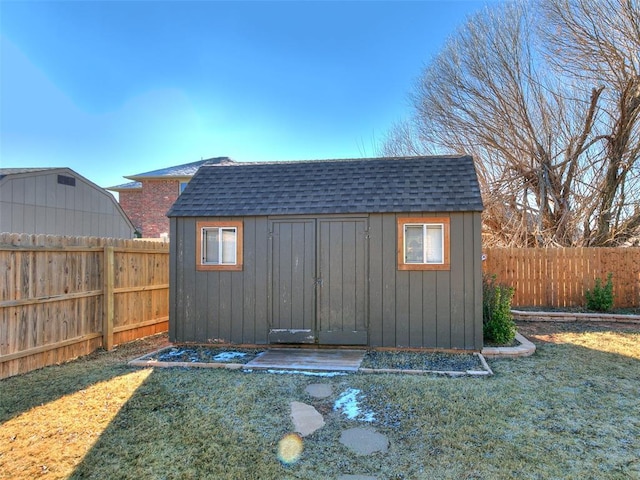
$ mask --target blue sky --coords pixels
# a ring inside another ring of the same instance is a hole
[[[125,176],[217,156],[228,156],[238,161],[293,160],[373,156],[389,127],[410,113],[407,95],[422,69],[469,15],[485,7],[485,1],[319,1],[237,1],[233,2],[143,1],[5,1],[0,2],[0,167],[68,166],[102,187],[125,183]]]

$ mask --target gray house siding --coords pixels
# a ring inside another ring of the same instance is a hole
[[[127,238],[132,238],[134,231],[133,226],[111,194],[100,188],[69,169],[17,169],[8,174],[9,169],[0,169],[0,231],[18,233]]]
[[[443,271],[402,271],[397,268],[397,218],[404,215],[390,213],[341,215],[224,217],[225,220],[242,220],[244,231],[244,262],[242,271],[196,271],[196,221],[218,220],[222,217],[171,217],[170,306],[170,340],[180,342],[227,342],[241,344],[263,344],[283,340],[277,330],[310,330],[314,341],[323,344],[355,344],[386,347],[416,347],[468,349],[477,350],[482,347],[482,310],[480,212],[412,212],[413,216],[450,217],[451,268]]]

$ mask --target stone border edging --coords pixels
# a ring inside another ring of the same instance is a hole
[[[536,346],[529,340],[519,333],[516,333],[515,339],[520,345],[513,347],[486,347],[482,349],[481,354],[489,358],[493,358],[504,357],[508,358],[525,357],[533,355],[536,350]]]
[[[189,368],[193,367],[198,368],[214,368],[236,370],[243,368],[246,365],[235,363],[228,363],[214,362],[210,363],[196,362],[170,362],[151,360],[146,360],[143,358],[151,354],[145,354],[143,357],[129,361],[127,365],[138,367],[160,367],[164,368],[175,367]],[[151,353],[156,353],[167,348],[166,346],[161,349]]]
[[[524,311],[520,310],[510,310],[515,320],[524,321],[543,321],[566,322],[587,321],[604,322],[640,323],[640,315],[623,315],[617,314],[595,313],[565,312]]]

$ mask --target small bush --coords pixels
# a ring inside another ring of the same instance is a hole
[[[514,292],[514,288],[496,283],[496,276],[483,275],[483,326],[484,340],[503,345],[513,342],[516,332],[516,328],[511,311],[511,303]]]
[[[612,279],[612,273],[609,273],[605,285],[603,286],[600,278],[596,278],[594,287],[591,291],[587,289],[585,293],[587,309],[602,312],[609,311],[613,306],[614,297]]]

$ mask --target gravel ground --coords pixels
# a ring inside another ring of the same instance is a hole
[[[178,346],[162,350],[159,352],[144,357],[145,360],[155,360],[165,362],[180,362],[203,363],[235,363],[244,364],[249,362],[265,350],[259,349],[230,348],[210,347],[205,346],[189,347],[184,347]]]
[[[368,350],[360,367],[375,369],[421,370],[436,371],[454,371],[483,370],[482,364],[476,355],[463,353],[455,354],[426,352],[392,351],[382,351]],[[245,364],[251,361],[264,350],[239,348],[198,346],[190,347],[175,346],[147,356],[144,360],[154,360],[166,362],[215,363],[228,363]]]
[[[483,367],[477,355],[471,354],[455,354],[423,352],[391,351],[374,351],[372,350],[367,352],[361,365],[363,368],[386,369],[417,370],[440,371],[454,371],[483,370]]]

